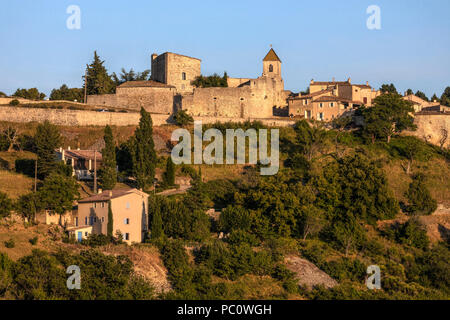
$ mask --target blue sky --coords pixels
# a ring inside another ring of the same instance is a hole
[[[81,87],[85,64],[91,61],[95,49],[104,60],[109,72],[119,72],[122,67],[139,71],[150,68],[150,54],[169,51],[196,57],[202,59],[202,74],[227,71],[231,77],[258,77],[262,71],[262,60],[271,43],[283,62],[283,76],[286,88],[297,92],[306,88],[311,80],[352,79],[353,83],[369,81],[376,89],[383,83],[394,83],[401,92],[409,88],[423,91],[429,96],[436,92],[439,96],[446,86],[450,86],[450,0],[369,0],[331,0],[313,1],[291,0],[192,0],[188,1],[138,0],[121,1],[87,0],[2,0],[0,16],[0,90],[10,95],[18,88],[36,87],[48,94],[54,88],[64,83],[72,87]],[[381,9],[381,30],[369,30],[366,26],[368,5],[378,5]],[[65,26],[69,15],[65,12],[69,5],[78,5],[81,10],[81,30],[70,30]]]

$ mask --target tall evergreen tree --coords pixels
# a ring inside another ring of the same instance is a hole
[[[134,146],[132,155],[134,175],[136,179],[138,188],[146,190],[152,185],[154,179],[155,173],[156,153],[154,148],[153,133],[153,126],[150,114],[142,107],[140,112],[141,116],[139,125],[135,132]]]
[[[57,164],[55,156],[55,149],[59,146],[61,142],[61,138],[59,130],[56,126],[47,121],[46,120],[43,124],[39,124],[37,128],[36,133],[34,137],[37,153],[38,174],[42,179],[46,177],[53,171],[57,168]]]
[[[111,237],[113,236],[113,220],[112,205],[110,200],[108,203],[108,214],[107,231],[107,235]]]
[[[175,184],[175,167],[173,162],[170,156],[169,156],[166,163],[166,170],[164,174],[164,182],[166,186],[174,186]]]
[[[84,79],[85,83],[87,80],[87,94],[91,95],[102,94],[107,94],[114,93],[115,89],[115,84],[111,77],[108,73],[104,65],[104,61],[102,61],[95,50],[94,55],[94,59],[92,63],[87,66],[87,79]]]
[[[164,234],[163,229],[163,224],[162,220],[161,211],[159,210],[155,210],[153,213],[152,217],[151,234],[151,239],[157,239],[161,238]]]
[[[99,173],[101,184],[103,189],[108,190],[112,190],[114,187],[117,181],[116,158],[115,145],[111,127],[106,125],[104,132],[105,147],[102,151],[102,167]]]

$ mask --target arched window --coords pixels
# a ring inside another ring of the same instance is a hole
[[[182,74],[182,80],[186,80],[186,74],[184,71]]]
[[[271,63],[269,66],[269,72],[273,72],[273,66]]]

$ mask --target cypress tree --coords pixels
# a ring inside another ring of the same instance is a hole
[[[134,146],[132,155],[134,176],[135,176],[138,188],[146,190],[153,184],[155,173],[156,153],[154,148],[152,120],[150,114],[142,107],[140,112],[141,116],[139,125],[135,132]]]
[[[152,219],[151,234],[151,238],[153,239],[157,239],[161,238],[164,234],[163,229],[163,225],[161,213],[160,208],[158,208],[158,209],[154,211]]]
[[[108,216],[107,231],[107,235],[111,237],[113,236],[113,216],[111,204],[111,201],[109,201],[108,204]]]
[[[174,186],[175,184],[175,167],[173,162],[170,156],[169,156],[166,163],[166,170],[164,176],[164,181],[166,186]]]
[[[102,167],[99,173],[99,175],[102,187],[106,190],[112,190],[117,182],[116,159],[115,145],[111,128],[109,125],[105,127],[104,135],[105,147],[102,151]]]

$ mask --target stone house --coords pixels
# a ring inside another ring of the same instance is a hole
[[[436,101],[430,102],[423,99],[413,94],[409,94],[409,96],[405,91],[405,94],[403,98],[404,100],[409,101],[413,104],[414,112],[420,112],[425,108],[433,108],[428,110],[431,110],[436,109],[436,107],[440,109],[440,103]]]
[[[113,235],[121,234],[125,242],[129,244],[142,242],[147,231],[148,203],[148,199],[149,195],[136,189],[125,189],[121,190],[106,190],[100,193],[87,198],[83,199],[78,202],[78,208],[74,214],[74,223],[71,227],[78,232],[78,228],[92,227],[92,234],[107,234],[108,218],[108,208],[111,207],[113,218]]]
[[[101,152],[93,150],[73,150],[69,147],[66,149],[60,148],[55,151],[57,160],[62,161],[66,164],[72,166],[73,170],[73,175],[79,180],[93,180],[95,166],[98,171],[100,169],[102,162],[102,156]]]
[[[288,98],[288,104],[289,116],[322,121],[330,121],[341,116],[351,114],[355,108],[363,105],[372,106],[374,99],[381,93],[372,89],[368,82],[365,85],[351,84],[351,78],[344,82],[338,82],[334,80],[330,82],[316,82],[312,79],[310,85],[309,94],[303,94],[293,95]]]

